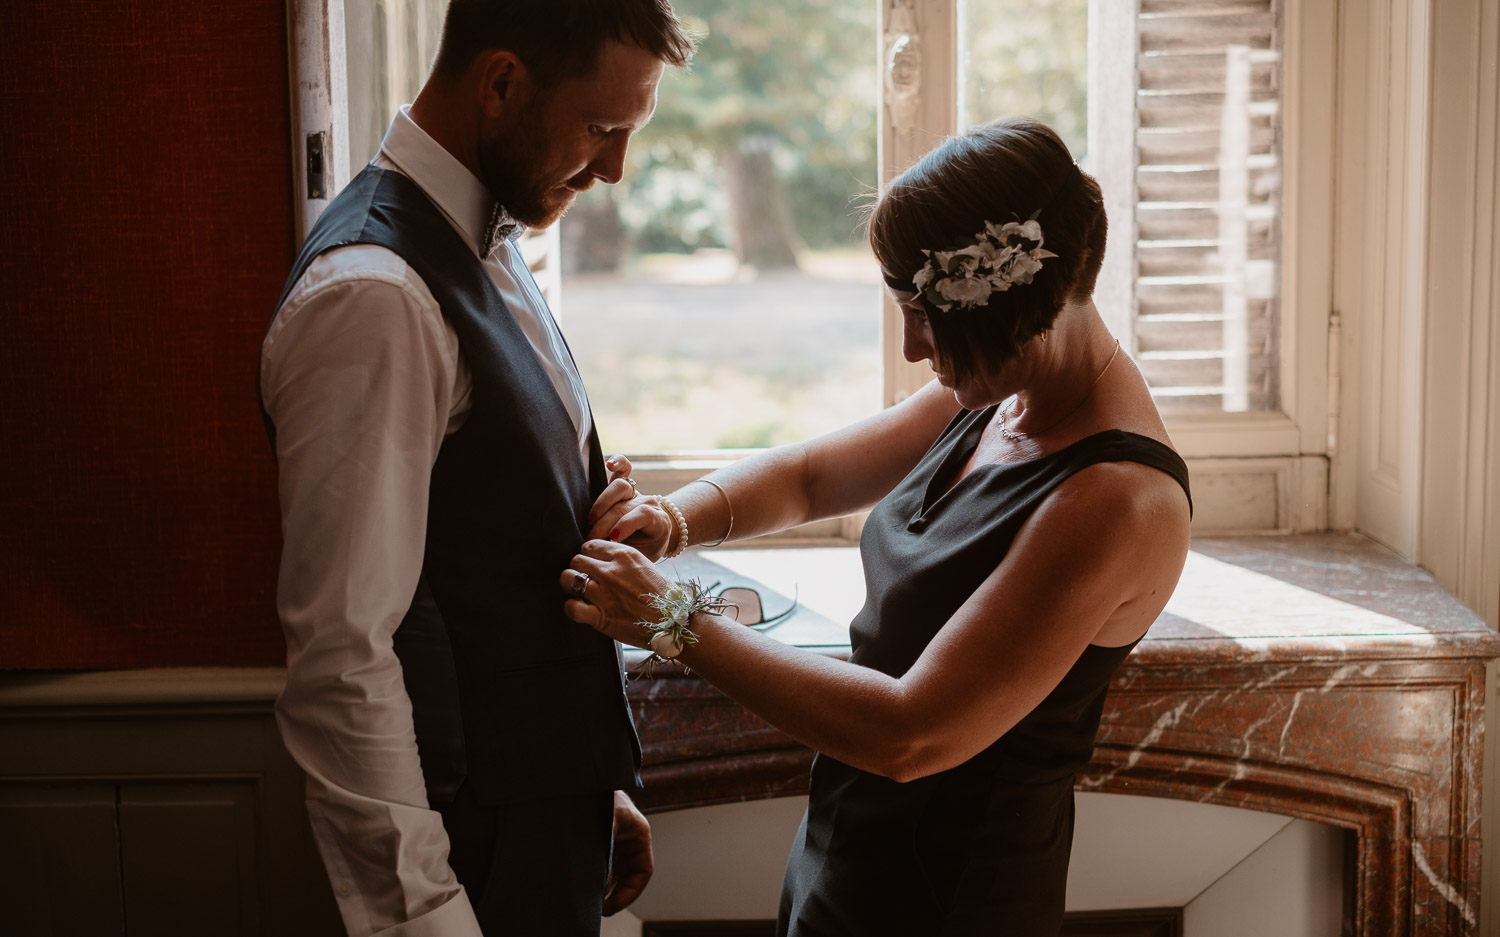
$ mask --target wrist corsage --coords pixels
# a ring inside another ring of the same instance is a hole
[[[660,614],[658,621],[638,621],[651,635],[648,645],[653,655],[644,661],[637,676],[643,678],[652,678],[655,665],[678,657],[685,648],[698,642],[698,637],[690,628],[691,616],[697,612],[720,613],[732,603],[708,592],[695,580],[672,582],[663,592],[643,595]]]

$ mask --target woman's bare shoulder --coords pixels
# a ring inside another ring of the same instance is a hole
[[[1185,528],[1190,520],[1188,496],[1180,482],[1172,475],[1153,465],[1134,461],[1108,461],[1094,463],[1079,470],[1060,485],[1044,504],[1071,518],[1082,519],[1090,515],[1110,518],[1109,528],[1127,532],[1138,532],[1135,525],[1150,521],[1154,530],[1160,531],[1163,524]]]
[[[1128,461],[1099,462],[1080,469],[1061,484],[1043,501],[1023,528],[1032,538],[1072,545],[1077,550],[1091,554],[1097,569],[1117,564],[1131,571],[1130,579],[1155,569],[1175,576],[1187,551],[1191,510],[1185,490],[1174,477],[1150,465]]]

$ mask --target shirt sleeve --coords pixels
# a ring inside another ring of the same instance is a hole
[[[308,815],[350,937],[481,934],[464,891],[447,863],[448,839],[440,817],[427,803],[408,698],[391,639],[411,602],[421,570],[431,469],[453,413],[459,362],[457,341],[422,282],[393,253],[362,245],[332,251],[315,261],[280,311],[262,347],[261,393],[275,429],[284,545],[276,599],[288,646],[287,683],[275,710],[286,747],[308,776]]]

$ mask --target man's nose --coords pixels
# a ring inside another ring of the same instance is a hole
[[[623,135],[617,140],[611,140],[589,165],[589,171],[594,177],[607,184],[617,184],[623,177],[623,170],[628,140]]]

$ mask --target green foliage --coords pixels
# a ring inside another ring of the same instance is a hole
[[[728,210],[727,200],[717,180],[717,167],[711,151],[677,140],[641,141],[632,147],[633,166],[615,193],[623,223],[633,234],[633,247],[637,253],[688,252],[707,247],[727,246],[725,218]],[[584,198],[602,198],[602,187],[595,187]]]
[[[790,434],[795,440],[795,435],[788,432],[789,427],[780,421],[772,420],[762,420],[755,422],[731,427],[728,431],[718,434],[713,441],[714,448],[729,449],[749,449],[768,448],[786,440]]]
[[[968,126],[1007,116],[1033,116],[1051,125],[1068,145],[1076,159],[1082,159],[1087,146],[1088,0],[967,0],[964,4],[963,119]]]
[[[692,68],[666,73],[653,120],[632,142],[626,176],[615,195],[637,252],[683,252],[731,244],[730,206],[720,154],[769,144],[798,241],[812,249],[856,244],[862,237],[861,209],[876,185],[876,140],[879,94],[876,0],[678,0],[674,5],[687,24],[703,37]],[[1087,0],[964,0],[963,9],[963,122],[968,125],[1015,114],[1034,115],[1054,126],[1080,159],[1087,144]]]
[[[679,0],[674,5],[681,17],[704,37],[692,68],[672,71],[664,78],[654,119],[634,140],[620,202],[625,222],[636,234],[636,250],[686,250],[729,243],[728,204],[719,177],[718,153],[769,140],[799,240],[811,246],[845,245],[860,237],[850,202],[875,185],[877,84],[876,4],[870,0]]]

